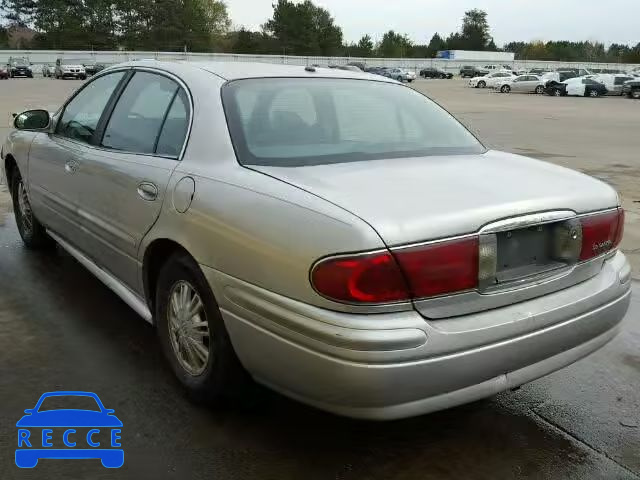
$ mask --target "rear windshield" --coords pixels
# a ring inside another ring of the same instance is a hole
[[[239,80],[228,83],[222,93],[231,135],[240,163],[251,165],[278,166],[301,166],[419,156],[468,154],[481,153],[485,150],[478,140],[446,111],[420,93],[399,84],[353,79],[332,79],[271,78]]]

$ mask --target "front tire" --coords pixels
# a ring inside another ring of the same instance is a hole
[[[540,95],[544,93],[544,87],[540,85],[536,87],[535,92],[536,94]]]
[[[510,93],[511,89],[509,85],[503,85],[500,90],[502,94],[503,93]]]
[[[225,399],[232,398],[238,394],[242,387],[250,383],[248,375],[241,365],[234,351],[217,303],[208,283],[196,262],[187,253],[179,252],[172,256],[162,268],[158,279],[156,293],[156,313],[155,317],[159,339],[165,356],[177,378],[194,400],[217,403]]]
[[[588,96],[592,98],[596,98],[600,96],[600,95],[599,91],[595,90],[590,90],[587,94]]]
[[[477,85],[477,88],[486,88],[486,82],[484,81],[479,81]]]
[[[12,182],[12,196],[15,218],[19,233],[26,247],[35,250],[50,248],[54,243],[52,239],[48,236],[44,227],[37,219],[33,213],[26,188],[19,172],[17,172],[13,175]]]
[[[640,98],[640,89],[635,89],[631,92],[630,97],[633,99],[639,100]]]

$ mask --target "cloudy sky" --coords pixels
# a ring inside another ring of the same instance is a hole
[[[370,33],[377,41],[385,31],[392,29],[409,35],[415,42],[426,43],[436,31],[443,35],[459,29],[464,12],[472,8],[481,8],[488,12],[488,17],[496,43],[500,45],[513,40],[598,40],[606,44],[615,43],[637,44],[640,40],[640,32],[636,0],[608,0],[603,3],[597,0],[366,0],[314,0],[316,4],[328,9],[342,28],[347,41],[357,41],[363,33]],[[234,25],[257,28],[272,14],[272,0],[226,0]]]

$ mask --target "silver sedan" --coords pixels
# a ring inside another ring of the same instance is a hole
[[[20,114],[2,152],[2,164],[12,192],[18,229],[28,249],[48,249],[56,244],[69,252],[156,328],[169,365],[192,396],[212,401],[245,395],[253,379],[302,402],[346,416],[374,419],[405,418],[469,402],[525,383],[564,367],[603,346],[617,334],[630,302],[630,266],[618,248],[625,220],[617,193],[609,186],[586,175],[537,160],[487,149],[447,112],[417,91],[380,76],[320,68],[241,63],[166,63],[142,61],[111,67],[86,82],[54,115],[40,109]]]

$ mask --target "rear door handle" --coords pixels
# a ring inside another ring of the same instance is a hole
[[[148,182],[143,182],[138,185],[137,192],[140,197],[144,200],[149,201],[155,201],[158,195],[158,191],[157,187],[153,184]]]
[[[77,172],[79,165],[77,162],[73,161],[69,161],[65,163],[65,167],[64,168],[66,173],[70,174],[74,174]]]

